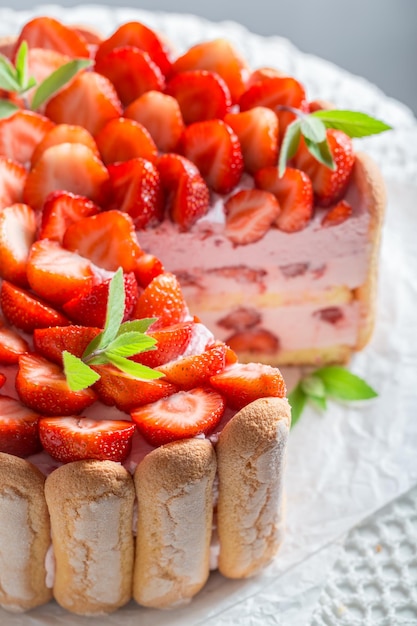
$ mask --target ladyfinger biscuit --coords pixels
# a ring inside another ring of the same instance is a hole
[[[53,594],[57,602],[67,610],[80,615],[100,614],[112,612],[129,601],[131,595],[134,548],[132,525],[135,494],[132,477],[120,464],[110,461],[85,460],[63,465],[47,477],[45,492],[51,519],[52,537],[56,566]]]
[[[263,398],[253,402],[237,413],[221,432],[216,448],[218,468],[219,488],[217,511],[217,527],[220,545],[219,562],[219,569],[222,574],[231,578],[244,578],[255,574],[271,560],[277,551],[282,540],[283,524],[282,516],[283,498],[283,481],[286,447],[290,425],[290,407],[286,399],[274,398]]]
[[[212,526],[213,504],[212,488],[216,470],[215,454],[211,442],[203,439],[189,439],[165,445],[149,453],[138,466],[134,477],[138,502],[138,518],[133,593],[133,597],[138,603],[148,607],[167,608],[187,602],[203,587],[209,575],[209,552]]]
[[[50,543],[50,530],[49,517],[44,495],[44,478],[37,468],[26,460],[0,452],[0,606],[7,610],[15,612],[25,611],[48,602],[53,595],[46,585],[45,557]]]

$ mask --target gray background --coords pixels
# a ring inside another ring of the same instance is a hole
[[[363,76],[378,86],[387,94],[406,104],[417,114],[417,0],[235,0],[206,0],[202,2],[186,0],[100,0],[100,4],[137,7],[145,10],[193,13],[213,21],[232,20],[238,21],[252,31],[261,35],[278,35],[288,38],[301,50],[329,60],[355,74]],[[0,0],[0,7],[10,6],[16,9],[28,9],[42,3],[31,0]],[[81,4],[80,0],[60,0],[57,4],[68,7]]]

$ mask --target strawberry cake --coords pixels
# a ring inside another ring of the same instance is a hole
[[[379,242],[384,206],[383,186],[377,168],[364,154],[356,153],[347,132],[346,112],[334,111],[324,102],[309,102],[302,84],[272,68],[252,69],[226,39],[202,42],[179,56],[161,36],[140,22],[127,22],[106,38],[86,27],[66,25],[46,16],[27,21],[20,33],[2,44],[0,83],[0,310],[0,606],[10,611],[26,611],[55,599],[64,609],[79,615],[108,614],[133,599],[142,606],[168,609],[189,601],[205,584],[212,568],[231,578],[246,578],[259,572],[277,553],[283,534],[283,483],[290,414],[285,385],[277,364],[342,362],[366,344],[372,330]]]

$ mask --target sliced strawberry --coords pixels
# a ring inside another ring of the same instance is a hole
[[[42,212],[42,219],[38,238],[56,241],[62,244],[64,233],[69,226],[84,217],[88,217],[97,214],[100,209],[96,204],[84,196],[77,195],[66,191],[56,191],[51,193],[46,197]]]
[[[34,295],[4,280],[1,285],[0,296],[0,303],[5,317],[9,323],[25,332],[29,333],[33,332],[35,328],[45,328],[58,325],[63,326],[69,323],[66,317],[61,313],[57,311]]]
[[[351,205],[345,200],[341,200],[336,204],[329,208],[329,209],[322,219],[320,224],[324,227],[326,227],[338,225],[344,222],[352,216],[353,210]]]
[[[103,41],[103,37],[100,32],[99,32],[94,28],[88,25],[82,24],[70,25],[70,28],[78,34],[82,36],[89,45],[98,46]]]
[[[202,386],[208,385],[211,376],[220,372],[225,368],[226,345],[222,344],[216,344],[199,354],[182,357],[158,367],[158,370],[164,373],[167,381],[175,384],[178,388],[186,390]]]
[[[332,170],[319,162],[309,152],[303,139],[301,141],[294,159],[294,166],[306,172],[312,181],[316,202],[322,206],[329,206],[338,201],[343,195],[349,182],[355,160],[355,156],[352,141],[344,132],[334,129],[327,129],[327,138],[336,168]]]
[[[308,110],[306,95],[304,88],[298,80],[288,76],[272,76],[256,82],[253,84],[243,93],[239,103],[242,111],[248,110],[258,106],[268,107],[276,113],[279,119],[279,125],[280,137],[282,138],[288,125],[295,119],[295,115],[291,112],[279,108],[282,107],[290,107],[306,111]]]
[[[93,135],[97,134],[102,127],[110,120],[119,117],[122,113],[122,106],[115,89],[111,82],[105,77],[98,73],[89,71],[79,73],[71,82],[48,101],[45,112],[48,117],[55,122],[83,126]]]
[[[120,163],[115,163],[109,166],[108,170],[110,178],[109,200],[106,208],[115,209],[128,213],[133,220],[136,229],[141,229],[158,223],[163,218],[163,196],[159,173],[155,165],[140,157]]]
[[[34,211],[28,206],[24,204],[14,204],[0,211],[0,277],[19,285],[24,286],[28,285],[26,273],[27,260],[29,255],[30,248],[35,240],[36,232],[36,220]]]
[[[179,224],[183,230],[189,230],[193,224],[207,213],[210,203],[210,194],[207,185],[194,164],[184,157],[173,153],[169,153],[161,156],[158,161],[158,169],[160,173],[162,186],[164,190],[166,198],[166,207],[173,221]]]
[[[7,380],[5,375],[1,373],[0,374],[0,388],[6,383],[6,379]]]
[[[38,433],[38,427],[39,415],[13,398],[6,396],[0,396],[0,451],[6,453],[21,457],[25,457],[38,452],[41,450],[41,446]]]
[[[194,322],[183,322],[154,331],[149,331],[147,334],[156,340],[156,349],[141,353],[133,357],[132,360],[143,364],[149,367],[154,368],[165,364],[176,359],[182,355],[189,344],[193,334]]]
[[[162,91],[165,87],[165,77],[156,63],[154,63],[148,53],[136,47],[130,46],[125,46],[113,49],[107,55],[97,58],[95,67],[96,71],[109,79],[114,86],[123,105],[127,106],[146,92],[151,90]]]
[[[129,215],[120,211],[111,210],[88,217],[82,218],[68,227],[64,235],[63,244],[66,249],[76,252],[89,259],[97,266],[110,271],[116,271],[119,267],[128,272],[134,269],[137,258],[142,252],[137,241],[134,224]]]
[[[103,328],[105,323],[109,291],[110,279],[108,279],[97,285],[92,285],[90,289],[81,293],[64,304],[63,309],[70,319],[77,323],[87,326],[93,326]],[[123,322],[129,319],[138,298],[138,287],[134,273],[124,274],[125,305]]]
[[[155,163],[157,159],[157,148],[150,134],[146,128],[139,123],[133,120],[121,117],[110,121],[100,130],[95,139],[103,161],[107,165],[111,163],[126,161],[138,157],[143,158]]]
[[[313,190],[311,181],[308,175],[304,172],[298,169],[287,167],[282,177],[279,176],[277,167],[271,167],[264,168],[255,173],[255,183],[257,187],[268,191],[274,194],[278,201],[281,208],[281,211],[276,221],[276,224],[280,230],[287,232],[294,232],[303,229],[310,221],[313,214]]]
[[[37,145],[32,155],[32,159],[31,163],[32,167],[36,164],[45,151],[49,148],[53,146],[65,143],[71,143],[82,144],[86,146],[100,159],[100,155],[96,143],[92,135],[86,129],[81,126],[66,124],[56,124],[51,130],[46,133],[41,141]]]
[[[101,43],[96,53],[96,61],[100,62],[102,58],[116,48],[128,46],[133,46],[148,53],[153,62],[158,66],[163,74],[166,75],[170,72],[171,66],[170,53],[162,38],[155,32],[140,22],[127,22],[119,27],[112,35]]]
[[[94,384],[94,388],[102,402],[111,406],[115,405],[119,410],[127,412],[136,407],[155,402],[176,392],[177,388],[169,382],[159,379],[149,380],[145,380],[134,378],[114,367],[110,365],[94,365],[93,367],[100,375],[100,379]]]
[[[190,124],[195,122],[213,119],[223,119],[231,106],[232,102],[229,88],[219,74],[204,70],[192,70],[176,74],[168,83],[166,87],[166,93],[172,96],[178,101],[185,124]]]
[[[19,367],[16,377],[16,390],[22,402],[27,406],[44,415],[66,415],[79,414],[96,400],[97,396],[93,390],[89,389],[78,391],[72,391],[67,384],[65,376],[61,367],[35,354],[27,354],[19,357]]]
[[[156,256],[148,253],[145,253],[137,258],[134,271],[138,284],[144,288],[157,276],[165,271],[163,264]]]
[[[95,338],[100,331],[100,328],[84,326],[69,325],[67,326],[58,326],[43,328],[38,328],[34,330],[33,338],[35,351],[50,361],[62,366],[62,352],[65,350],[78,357],[81,357],[89,343]]]
[[[3,325],[0,320],[0,364],[16,364],[20,355],[29,352],[29,345],[16,331]]]
[[[71,57],[89,57],[89,51],[86,42],[83,37],[78,34],[72,29],[64,25],[57,20],[51,17],[41,16],[43,17],[36,17],[25,24],[18,38],[15,49],[17,50],[22,42],[25,40],[30,48],[40,48],[51,49]]]
[[[246,90],[254,84],[261,81],[261,82],[267,79],[286,76],[284,72],[275,68],[266,66],[258,68],[250,73],[248,80],[246,84]]]
[[[11,159],[1,156],[0,157],[0,210],[13,204],[22,202],[23,198],[23,191],[27,176],[26,170],[22,165]]]
[[[94,420],[89,417],[60,417],[42,418],[39,422],[39,433],[41,442],[45,450],[55,459],[64,463],[87,459],[111,460],[119,463],[124,461],[130,453],[135,425],[126,420]]]
[[[275,334],[263,328],[252,328],[250,329],[240,330],[227,337],[226,342],[230,348],[240,354],[257,356],[275,355],[279,349],[280,345],[279,339]]]
[[[26,203],[36,210],[41,210],[47,197],[52,191],[63,190],[79,195],[83,195],[100,204],[104,198],[105,186],[108,182],[108,172],[104,165],[89,148],[82,144],[75,144],[65,143],[50,147],[44,152],[28,175],[24,189],[24,198]]]
[[[178,280],[175,275],[165,272],[155,277],[147,286],[139,297],[134,311],[132,317],[136,319],[151,318],[158,318],[156,322],[151,326],[152,331],[181,322],[186,321],[189,315],[188,309]]]
[[[31,47],[28,52],[28,75],[32,77],[36,80],[36,85],[39,85],[54,72],[62,66],[71,61],[71,57],[55,50],[38,47]],[[25,93],[25,97],[30,104],[32,104],[33,96],[36,91],[36,87],[34,87]],[[44,111],[45,105],[41,105],[40,111]]]
[[[13,60],[17,37],[13,35],[5,36],[1,37],[0,44],[0,54],[1,54],[10,60]]]
[[[264,107],[255,107],[247,111],[234,113],[229,113],[225,116],[224,120],[232,129],[236,134],[239,140],[241,146],[245,168],[249,173],[253,174],[258,170],[264,167],[275,165],[278,161],[278,143],[279,127],[277,115],[271,109]]]
[[[148,130],[154,141],[158,149],[162,152],[173,152],[177,147],[184,129],[184,123],[178,102],[173,97],[158,91],[150,90],[135,100],[125,109],[124,116],[134,120],[141,124]]]
[[[192,124],[184,131],[181,142],[181,151],[183,155],[194,163],[207,183],[214,191],[224,194],[229,192],[239,183],[243,170],[243,156],[238,138],[231,128],[221,120],[211,120]]]
[[[181,391],[152,404],[135,409],[131,412],[131,416],[136,424],[139,431],[152,446],[159,446],[175,440],[189,438],[208,433],[218,424],[225,410],[225,402],[220,394],[208,388],[196,388],[189,391]]]
[[[210,384],[224,396],[231,407],[235,409],[240,409],[256,399],[264,397],[284,397],[286,393],[286,388],[284,380],[279,370],[268,365],[257,363],[250,363],[248,364],[235,364],[226,369],[222,372],[211,377]]]
[[[28,261],[27,270],[28,281],[32,289],[42,298],[56,305],[61,305],[82,291],[98,281],[95,271],[98,271],[89,260],[61,247],[57,242],[46,240],[38,241],[32,246]]]
[[[30,111],[25,110],[15,112],[9,117],[0,120],[0,154],[24,165],[30,162],[34,151],[37,145],[54,126],[53,122],[40,114]]]
[[[230,42],[222,38],[212,40],[200,43],[195,45],[190,48],[174,62],[172,69],[172,74],[176,74],[193,70],[204,70],[215,72],[221,76],[228,86],[230,91],[233,103],[237,103],[245,88],[245,84],[249,74],[247,63]]]
[[[236,193],[228,199],[224,206],[226,217],[225,230],[225,234],[232,243],[236,245],[246,245],[260,240],[268,231],[277,219],[280,213],[280,207],[274,195],[266,191],[255,189],[243,190]]]

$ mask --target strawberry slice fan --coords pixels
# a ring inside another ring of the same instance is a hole
[[[355,152],[352,138],[382,132],[390,127],[363,113],[336,110],[322,102],[309,100],[301,82],[272,68],[251,68],[233,44],[222,38],[196,44],[177,57],[164,37],[138,21],[126,22],[106,37],[87,27],[73,27],[46,15],[29,20],[14,38],[0,45],[0,367],[0,562],[8,563],[8,572],[0,572],[0,606],[9,611],[26,611],[54,600],[65,610],[82,616],[113,612],[133,599],[141,606],[167,609],[188,601],[204,587],[212,568],[233,579],[256,575],[274,558],[282,541],[285,456],[291,416],[280,364],[321,365],[297,386],[290,397],[295,422],[308,399],[325,409],[326,393],[346,400],[372,397],[376,392],[339,365],[365,346],[372,332],[378,247],[385,202],[379,170],[365,154]],[[19,537],[7,531],[19,525]]]

